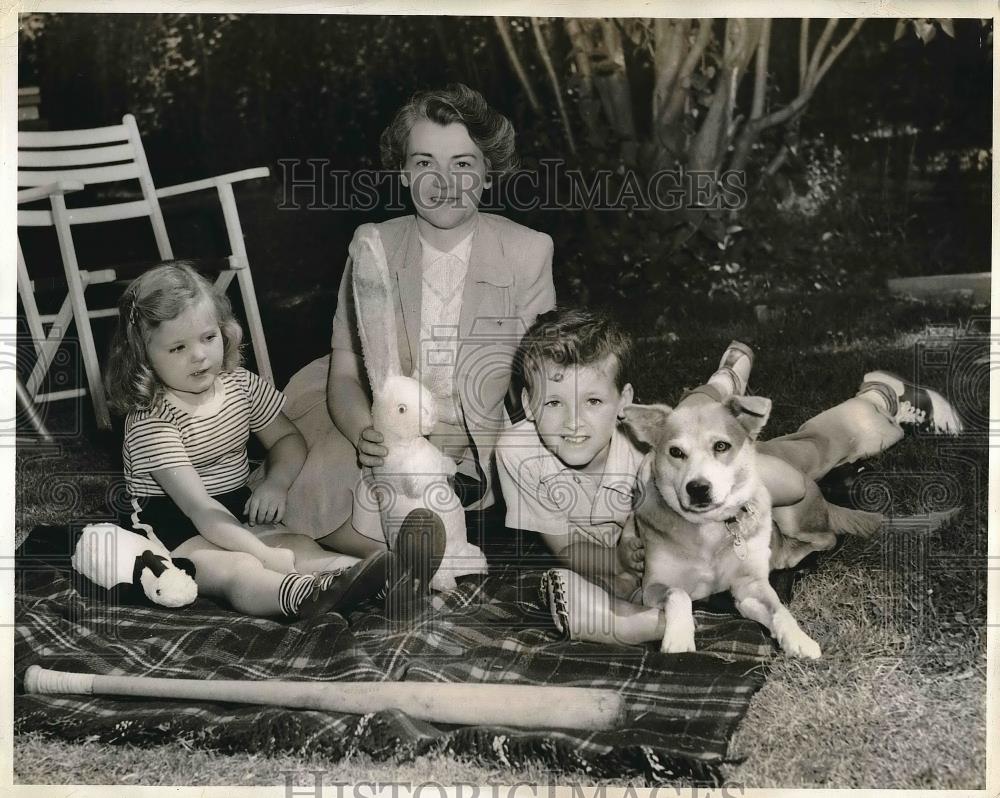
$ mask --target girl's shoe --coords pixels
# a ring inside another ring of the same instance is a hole
[[[386,587],[385,603],[387,617],[394,621],[404,621],[412,617],[430,590],[430,584],[442,562],[446,545],[446,533],[443,521],[436,513],[424,508],[419,508],[410,512],[403,521],[393,545],[394,561]]]
[[[426,593],[443,560],[446,544],[446,529],[440,516],[428,509],[419,508],[410,512],[403,521],[392,549],[396,556],[395,567],[397,578],[410,578],[416,592]]]
[[[311,618],[332,611],[346,613],[364,601],[375,596],[385,585],[387,577],[394,566],[395,555],[388,551],[380,551],[369,556],[347,569],[339,572],[329,572],[317,575],[313,592],[303,600],[298,609],[298,618]]]

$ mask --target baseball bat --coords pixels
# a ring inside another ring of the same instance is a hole
[[[103,675],[56,671],[32,664],[26,671],[24,681],[26,692],[40,694],[90,694],[170,698],[280,706],[291,708],[365,714],[394,708],[425,721],[463,725],[495,725],[528,728],[548,728],[610,730],[622,725],[625,713],[624,701],[617,692],[607,689],[577,687],[466,683],[373,682],[312,682],[269,680],[213,680]]]

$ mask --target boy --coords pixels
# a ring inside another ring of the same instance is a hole
[[[629,377],[632,364],[632,340],[611,319],[588,311],[569,309],[541,314],[520,343],[516,360],[525,384],[522,397],[527,418],[503,432],[496,447],[500,479],[507,506],[507,526],[541,533],[547,545],[569,571],[555,570],[559,584],[548,583],[550,592],[558,587],[561,618],[553,618],[582,639],[606,640],[608,612],[614,616],[613,641],[638,642],[662,637],[662,617],[658,610],[632,605],[627,600],[641,583],[641,542],[621,537],[629,513],[642,455],[619,428],[618,418],[634,396]],[[919,423],[938,432],[961,432],[961,421],[942,395],[918,388],[883,371],[868,374],[857,396],[807,421],[796,433],[757,444],[759,470],[775,506],[775,520],[784,538],[793,536],[799,539],[772,554],[772,568],[792,565],[810,551],[833,546],[833,531],[814,528],[817,518],[826,519],[827,507],[813,481],[835,466],[877,453],[903,437],[902,423]],[[706,385],[693,391],[717,400],[745,391],[753,356],[749,348],[734,341]],[[589,617],[600,622],[578,628],[565,614],[566,593],[584,599]],[[798,519],[809,519],[809,529],[799,530]],[[601,584],[614,599],[585,581]],[[923,417],[912,409],[924,408]]]

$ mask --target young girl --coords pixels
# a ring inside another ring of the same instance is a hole
[[[466,509],[482,509],[493,504],[493,458],[497,435],[505,424],[504,401],[508,393],[514,351],[522,335],[538,314],[554,307],[555,295],[551,270],[553,247],[551,237],[498,216],[478,211],[483,189],[516,166],[513,125],[476,91],[458,83],[416,94],[400,108],[380,139],[383,168],[396,173],[411,197],[414,213],[377,224],[393,282],[399,354],[404,374],[419,378],[436,397],[440,421],[429,439],[457,462],[456,489]],[[332,353],[306,366],[288,383],[289,415],[308,443],[309,457],[290,490],[289,522],[334,548],[360,556],[386,547],[383,527],[394,527],[400,519],[382,518],[367,481],[369,470],[383,465],[382,435],[372,424],[370,391],[363,361],[352,291],[352,265],[349,258],[341,279],[333,325]]]
[[[304,440],[282,411],[284,397],[265,381],[240,366],[242,332],[227,298],[183,260],[162,263],[133,281],[121,299],[106,379],[110,405],[126,417],[123,449],[124,471],[133,511],[120,525],[155,534],[173,555],[193,561],[200,594],[227,600],[235,609],[253,616],[310,617],[329,610],[345,610],[381,590],[394,555],[383,551],[364,560],[323,550],[312,538],[274,526],[285,517],[287,489],[301,469],[306,453]],[[251,490],[247,485],[249,469],[246,445],[252,431],[268,450],[263,479]]]

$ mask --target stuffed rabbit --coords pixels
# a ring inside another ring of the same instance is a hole
[[[430,391],[416,379],[402,375],[397,345],[394,305],[387,258],[377,229],[372,223],[358,227],[349,249],[353,264],[353,291],[365,364],[373,394],[373,425],[384,437],[383,444],[388,450],[383,466],[373,469],[386,538],[391,547],[403,518],[414,509],[425,508],[437,514],[444,523],[447,541],[443,561],[430,585],[437,590],[447,590],[455,587],[455,577],[475,573],[487,573],[487,563],[481,550],[467,541],[464,511],[448,480],[456,471],[456,465],[424,437],[431,432],[437,421],[436,403]]]

